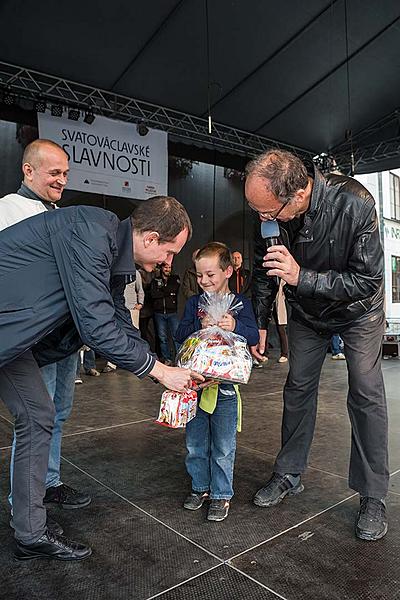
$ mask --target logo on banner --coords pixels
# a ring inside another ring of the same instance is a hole
[[[83,183],[92,187],[95,187],[108,188],[109,184],[110,183],[106,180],[94,179],[85,179],[84,178]]]
[[[151,196],[156,195],[157,195],[157,188],[153,185],[146,185],[144,189],[145,193],[146,194]]]
[[[123,182],[122,191],[126,193],[130,193],[132,191],[131,188],[130,183],[129,181],[125,181]]]

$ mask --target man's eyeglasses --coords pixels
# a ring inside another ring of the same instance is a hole
[[[276,220],[279,215],[283,210],[287,204],[287,202],[285,202],[280,208],[275,211],[269,212],[263,212],[259,211],[253,207],[249,204],[249,206],[253,211],[257,212],[260,217],[270,220]]]

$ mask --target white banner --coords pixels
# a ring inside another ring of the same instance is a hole
[[[91,125],[80,121],[75,122],[70,120],[52,116],[47,112],[38,114],[39,130],[40,138],[49,139],[59,144],[68,153],[70,170],[67,189],[77,190],[114,196],[144,199],[157,195],[167,195],[167,133],[152,129],[144,136],[140,136],[136,129],[136,124],[127,123],[97,116]]]

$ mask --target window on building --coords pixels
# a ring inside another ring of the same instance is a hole
[[[394,219],[400,220],[400,178],[392,173],[390,175],[390,190],[391,212],[391,218]]]
[[[400,257],[396,256],[392,256],[392,303],[400,303]]]

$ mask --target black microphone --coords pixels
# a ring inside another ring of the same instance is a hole
[[[279,238],[280,232],[278,222],[273,220],[267,221],[261,221],[261,235],[265,242],[267,248],[280,244]],[[275,283],[279,286],[279,276],[274,276]]]

